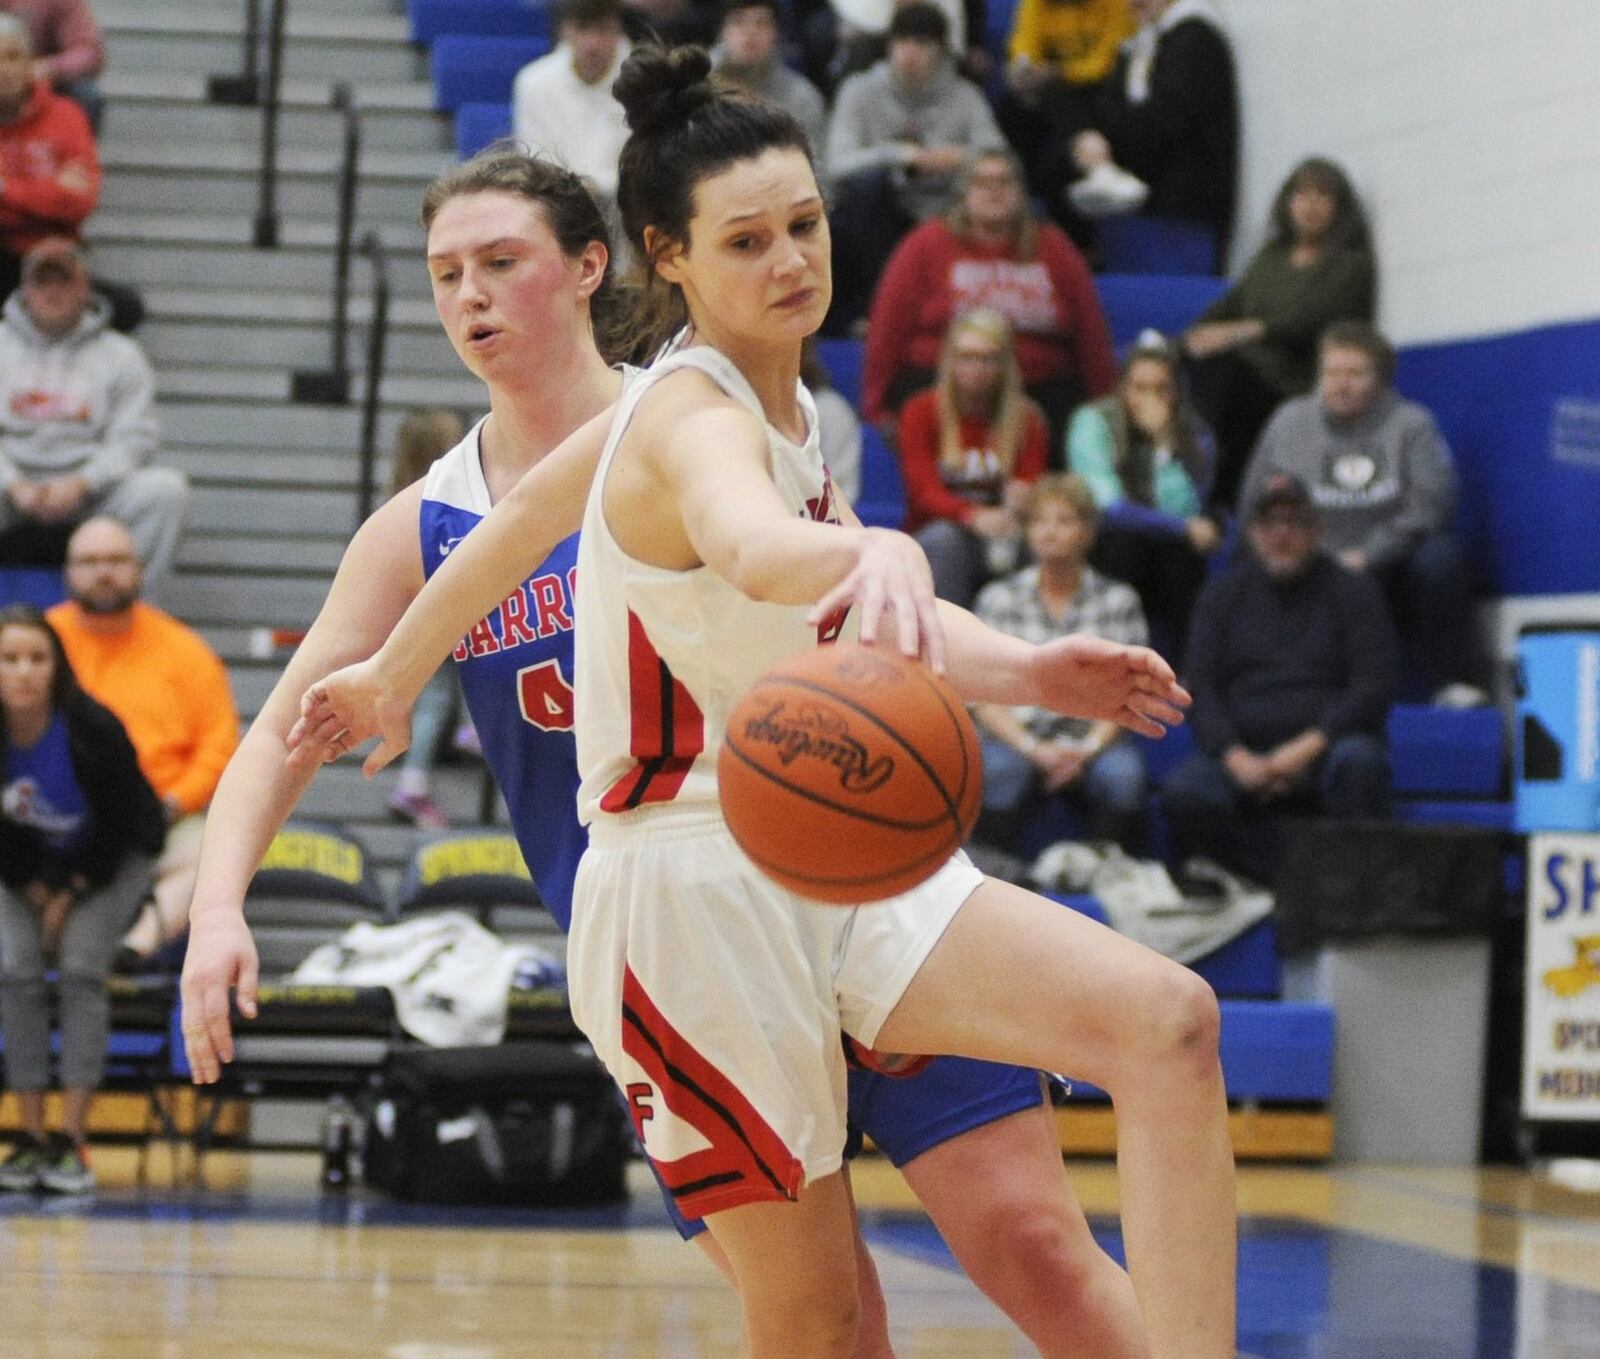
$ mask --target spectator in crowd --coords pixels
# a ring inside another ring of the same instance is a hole
[[[1202,224],[1216,233],[1216,269],[1224,264],[1237,196],[1239,122],[1237,87],[1231,45],[1210,0],[1130,0],[1141,28],[1123,47],[1114,73],[1096,89],[1091,125],[1071,142],[1072,166],[1084,176],[1068,188],[1073,205],[1080,211],[1137,210],[1147,216]],[[1135,201],[1122,199],[1116,183],[1130,176],[1146,189]],[[1111,194],[1099,192],[1109,178]]]
[[[0,296],[9,295],[21,281],[23,256],[47,236],[75,235],[98,201],[102,173],[92,133],[82,109],[70,99],[53,92],[35,70],[31,38],[22,18],[0,13]]]
[[[628,132],[621,106],[610,91],[631,46],[624,34],[622,0],[562,0],[556,14],[557,46],[548,54],[523,67],[513,82],[514,135],[526,150],[559,163],[588,180],[608,205],[615,202],[618,160]]]
[[[147,465],[157,443],[153,372],[136,342],[107,328],[109,304],[92,294],[83,248],[65,237],[47,237],[33,244],[24,261],[22,287],[5,302],[0,321],[0,534],[19,525],[68,525],[100,512],[129,524],[145,567],[146,590],[158,597],[172,566],[188,495],[187,479],[175,469]]]
[[[831,218],[834,259],[834,295],[828,323],[829,333],[846,333],[865,311],[885,262],[907,229],[947,209],[957,188],[957,175],[972,152],[1005,144],[983,94],[957,74],[949,54],[947,17],[926,0],[911,0],[897,8],[890,22],[888,56],[870,69],[848,78],[839,90],[829,133],[825,169],[834,181],[836,199]]]
[[[805,132],[815,155],[819,158],[825,143],[826,110],[823,98],[810,81],[784,64],[779,49],[781,12],[778,0],[729,0],[724,10],[718,45],[713,54],[716,72],[749,92],[790,112]]]
[[[1087,481],[1103,518],[1096,544],[1095,563],[1112,576],[1133,585],[1165,651],[1181,657],[1194,604],[1206,576],[1207,560],[1221,545],[1222,531],[1206,510],[1215,452],[1210,432],[1194,411],[1182,386],[1179,353],[1157,333],[1142,335],[1124,363],[1115,394],[1081,407],[1073,417],[1067,442],[1069,468]]]
[[[801,377],[812,394],[817,408],[820,451],[835,488],[851,505],[857,501],[861,494],[863,446],[859,419],[847,399],[833,387],[831,377],[820,358],[815,337],[809,337],[803,346]]]
[[[36,74],[56,91],[73,99],[83,108],[93,126],[98,126],[102,100],[94,78],[101,72],[104,61],[104,48],[99,27],[86,0],[0,0],[0,13],[15,15],[27,26]]]
[[[1471,672],[1471,593],[1467,563],[1452,530],[1457,496],[1456,476],[1450,452],[1430,412],[1400,396],[1393,387],[1394,351],[1384,336],[1366,322],[1348,321],[1332,324],[1322,337],[1316,393],[1286,401],[1267,423],[1248,468],[1243,495],[1247,503],[1274,474],[1290,473],[1305,481],[1324,525],[1326,545],[1348,569],[1372,575],[1389,599],[1406,651],[1416,659],[1435,692],[1436,701],[1456,705],[1482,704],[1488,697],[1466,681]]]
[[[1020,533],[1019,513],[1029,486],[1046,470],[1047,438],[1043,413],[1024,392],[1007,319],[996,311],[981,308],[963,314],[950,326],[934,387],[912,396],[902,407],[899,425],[899,449],[908,500],[907,531],[915,534],[928,556],[938,597],[969,607],[979,586],[992,574],[1008,571],[1015,565]]]
[[[432,677],[419,696],[412,712],[412,740],[401,762],[399,775],[388,805],[391,815],[414,826],[435,830],[448,828],[448,818],[432,797],[432,771],[452,718],[460,707],[460,691],[453,662],[446,662]],[[432,408],[410,412],[399,426],[389,494],[396,495],[427,474],[435,461],[460,443],[466,433],[459,416],[445,408]]]
[[[1014,708],[987,704],[976,707],[984,763],[983,834],[997,848],[1010,850],[1037,797],[1061,794],[1087,814],[1092,836],[1114,840],[1131,853],[1137,853],[1146,775],[1140,752],[1115,723],[1067,718],[1043,708]],[[1131,587],[1097,573],[1087,564],[1099,517],[1093,494],[1081,476],[1054,473],[1039,480],[1028,496],[1024,521],[1034,564],[984,587],[976,600],[975,613],[996,630],[1039,645],[1068,634],[1083,633],[1123,644],[1145,645],[1148,633],[1138,599]]]
[[[888,31],[895,8],[911,0],[799,0],[796,7],[804,69],[819,87],[831,95],[844,79],[870,68],[887,55]],[[982,0],[929,0],[946,16],[951,57],[961,73],[981,81],[987,69],[987,53],[983,51]]]
[[[161,848],[164,827],[159,802],[140,771],[133,748],[117,717],[79,689],[56,634],[36,608],[14,604],[0,611],[0,759],[4,784],[0,802],[0,1022],[7,1084],[19,1100],[23,1137],[0,1168],[0,1190],[86,1193],[95,1183],[85,1147],[89,1113],[106,1065],[109,1016],[106,981],[119,940],[148,888],[152,859]],[[45,973],[52,968],[59,974],[60,1081],[65,1093],[62,1134],[51,1138],[45,1123],[52,1021]]]
[[[715,40],[719,19],[717,0],[620,0],[622,21],[628,36],[634,42],[658,42],[666,46],[692,44],[709,48]]]
[[[225,666],[205,641],[185,624],[140,599],[143,567],[128,529],[115,518],[99,515],[78,526],[67,544],[66,580],[70,598],[47,612],[82,688],[116,715],[134,744],[143,773],[160,799],[168,825],[166,844],[155,866],[151,910],[141,913],[123,942],[135,960],[147,958],[185,931],[199,857],[205,811],[239,739],[239,722]]]
[[[1115,382],[1115,361],[1109,332],[1087,263],[1060,228],[1035,218],[1027,198],[1020,163],[1008,149],[979,151],[964,170],[961,195],[947,215],[916,226],[893,252],[873,297],[863,370],[863,410],[868,419],[882,427],[909,395],[929,385],[952,317],[979,305],[999,311],[1010,319],[1025,390],[1045,411],[1053,449],[1058,447],[1070,413],[1083,399],[1106,395]]]
[[[1332,816],[1381,817],[1390,809],[1390,778],[1384,738],[1394,674],[1393,633],[1383,598],[1370,578],[1349,571],[1322,550],[1322,527],[1306,484],[1292,475],[1277,474],[1263,481],[1249,510],[1249,553],[1203,589],[1194,616],[1184,679],[1194,698],[1190,718],[1199,750],[1168,779],[1162,793],[1169,820],[1184,847],[1256,881],[1271,882],[1277,859],[1276,814],[1286,811],[1312,811]]]
[[[1000,124],[1027,164],[1032,189],[1054,203],[1071,175],[1070,150],[1078,134],[1092,124],[1095,88],[1112,75],[1122,43],[1133,35],[1137,26],[1128,0],[1021,0],[1014,13],[1005,76],[1006,89],[999,106]]]
[[[1196,404],[1217,434],[1219,457],[1215,493],[1222,504],[1232,507],[1248,460],[1265,422],[1284,399],[1309,392],[1314,382],[1318,340],[1335,320],[1373,320],[1376,300],[1376,266],[1365,213],[1345,173],[1331,161],[1314,157],[1297,166],[1279,190],[1271,212],[1271,236],[1237,281],[1184,336]]]

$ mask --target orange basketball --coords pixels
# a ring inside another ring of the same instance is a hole
[[[783,887],[813,900],[845,905],[876,901],[907,891],[931,876],[966,839],[981,808],[982,769],[976,731],[959,697],[925,665],[885,649],[840,644],[819,647],[777,665],[755,683],[731,714],[717,769],[723,813],[738,844],[761,869]]]

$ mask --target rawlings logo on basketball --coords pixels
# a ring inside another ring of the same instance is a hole
[[[841,786],[848,792],[866,794],[880,788],[893,774],[896,762],[888,754],[872,759],[863,743],[850,736],[844,719],[809,705],[789,714],[781,701],[764,713],[747,721],[743,732],[747,740],[775,746],[782,766],[788,767],[801,758],[829,764],[838,769]]]

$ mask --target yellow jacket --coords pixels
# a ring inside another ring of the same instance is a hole
[[[1120,46],[1138,28],[1126,0],[1019,0],[1009,46],[1011,60],[1023,57],[1052,68],[1068,84],[1083,85],[1097,82],[1111,75]]]

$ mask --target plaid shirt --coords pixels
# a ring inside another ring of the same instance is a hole
[[[1069,634],[1080,633],[1123,644],[1147,645],[1148,629],[1137,594],[1130,586],[1084,567],[1076,594],[1059,620],[1051,617],[1038,590],[1039,567],[1030,566],[1004,579],[989,584],[979,593],[973,610],[979,618],[998,631],[1039,645]],[[1034,738],[1044,741],[1062,738],[1077,740],[1085,738],[1093,725],[1087,720],[1064,717],[1047,709],[1023,706],[1012,710]]]

